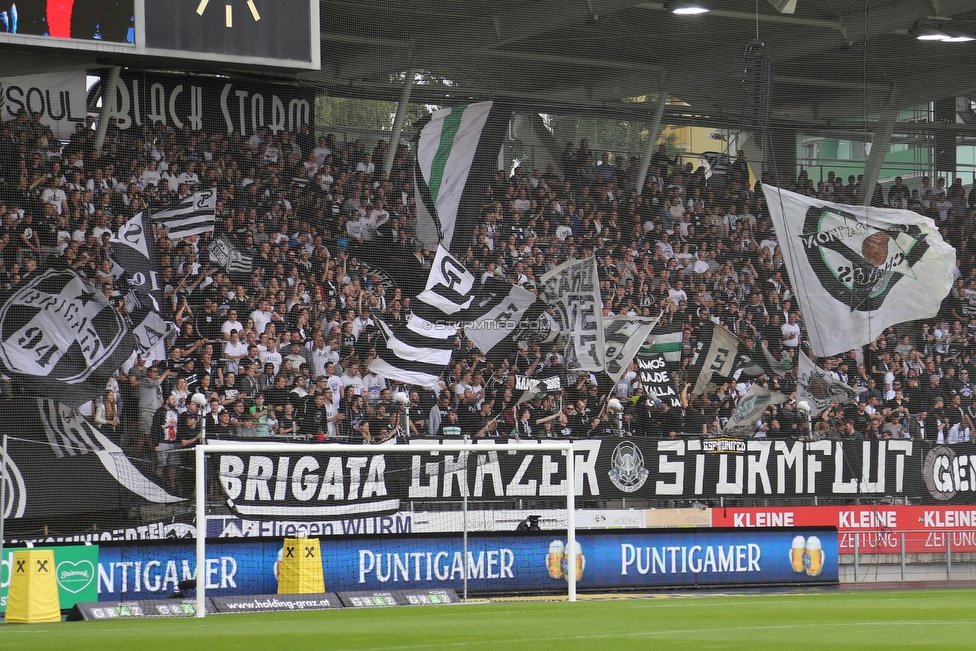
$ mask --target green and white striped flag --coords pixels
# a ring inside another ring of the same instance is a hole
[[[435,250],[439,244],[456,255],[465,253],[473,235],[487,187],[498,165],[498,156],[511,114],[511,108],[503,108],[489,101],[469,105],[442,109],[433,113],[428,122],[421,127],[416,138],[416,159],[413,178],[418,214],[416,235],[426,250]],[[454,233],[463,234],[455,241]]]
[[[680,362],[681,356],[683,331],[680,329],[670,332],[652,332],[651,335],[652,344],[648,347],[642,349],[642,353],[646,352],[647,354],[660,353],[664,354],[665,359],[670,362]]]

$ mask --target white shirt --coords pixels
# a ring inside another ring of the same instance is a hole
[[[360,239],[364,239],[364,230],[362,221],[358,220],[346,222],[346,226],[347,234],[351,237]]]
[[[783,345],[791,348],[799,346],[801,330],[800,326],[797,324],[784,323],[781,327],[781,331],[784,338]]]
[[[261,362],[262,366],[267,363],[270,363],[274,365],[274,371],[276,375],[279,372],[283,359],[281,354],[276,351],[264,351],[259,353],[258,357]]]
[[[235,356],[246,355],[248,346],[245,342],[239,340],[236,345],[231,342],[227,342],[224,346],[223,353],[225,356],[230,355]],[[226,360],[227,368],[225,369],[229,372],[237,373],[239,369],[238,359]]]
[[[343,387],[350,386],[354,387],[354,395],[364,395],[365,389],[365,383],[360,375],[352,377],[347,374],[343,374],[340,379],[342,383]]]
[[[250,316],[254,321],[256,330],[258,334],[263,334],[267,326],[272,320],[273,311],[266,311],[254,310]]]
[[[238,321],[233,321],[227,320],[222,324],[221,329],[222,334],[230,335],[231,330],[237,330],[240,334],[243,330],[243,324]]]
[[[338,363],[339,359],[338,353],[334,351],[328,346],[323,346],[325,347],[312,349],[312,363],[314,376],[322,376],[326,374],[326,364],[329,362]]]

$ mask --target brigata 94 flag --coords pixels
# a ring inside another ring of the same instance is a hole
[[[908,210],[846,206],[810,198],[771,186],[764,186],[763,190],[793,286],[805,320],[812,348],[819,357],[833,355],[870,343],[890,325],[934,316],[951,288],[955,266],[955,250],[942,239],[933,220]]]
[[[135,340],[122,317],[99,290],[72,270],[49,270],[20,286],[0,308],[0,360],[9,375],[32,386],[37,393],[71,406],[76,407],[102,394],[108,379],[135,350]]]

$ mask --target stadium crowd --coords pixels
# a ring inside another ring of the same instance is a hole
[[[90,279],[124,313],[123,293],[106,250],[114,230],[141,211],[163,211],[201,187],[218,189],[216,230],[253,255],[252,272],[233,275],[208,260],[210,233],[174,241],[157,229],[163,316],[180,327],[162,359],[137,358],[114,378],[92,410],[92,421],[137,453],[193,446],[205,419],[207,437],[265,437],[376,442],[410,436],[580,437],[618,434],[618,421],[603,408],[612,394],[624,402],[624,433],[637,436],[717,435],[752,381],[792,393],[798,355],[806,354],[805,329],[759,187],[763,181],[837,202],[857,202],[859,179],[830,174],[822,181],[787,174],[750,183],[750,168],[740,151],[724,173],[706,178],[706,170],[668,155],[663,145],[652,157],[644,189],[636,191],[639,158],[592,151],[586,141],[567,143],[557,166],[494,173],[464,263],[480,282],[492,275],[537,291],[540,276],[569,258],[597,257],[605,315],[665,315],[657,329],[682,328],[682,360],[677,371],[681,407],[645,396],[633,365],[614,387],[592,373],[567,373],[559,348],[523,342],[498,355],[481,355],[461,333],[440,392],[401,385],[369,371],[378,334],[373,312],[396,324],[409,313],[409,300],[377,259],[430,261],[411,234],[416,217],[409,147],[337,141],[333,135],[316,136],[305,126],[300,133],[213,134],[148,125],[123,131],[110,123],[102,153],[95,151],[93,123],[80,124],[68,143],[60,143],[38,118],[22,112],[0,130],[3,181],[0,286],[7,294],[46,267],[73,268]],[[809,425],[792,400],[769,410],[757,426],[756,437],[963,439],[974,425],[972,343],[976,334],[976,265],[967,245],[974,232],[975,189],[967,197],[959,178],[948,187],[923,177],[921,188],[909,189],[899,178],[887,192],[877,186],[871,203],[910,208],[932,217],[959,254],[958,280],[937,318],[891,329],[869,346],[817,362],[837,379],[866,389],[856,403],[828,409]],[[764,344],[792,370],[784,376],[731,379],[709,394],[689,396],[686,375],[699,327],[713,319],[739,335],[746,354]],[[515,378],[560,375],[562,394],[539,394],[520,404]],[[409,396],[409,432],[405,432],[398,391]],[[28,396],[32,387],[12,382],[6,392]],[[381,169],[393,157],[390,176]]]

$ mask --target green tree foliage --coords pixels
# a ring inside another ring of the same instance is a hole
[[[551,115],[547,117],[547,123],[556,141],[561,144],[572,142],[578,146],[581,140],[586,139],[591,150],[598,154],[607,152],[614,156],[618,154],[640,154],[644,151],[650,131],[651,118],[657,99],[657,95],[633,97],[624,101],[628,103],[648,105],[648,118],[641,120],[622,119],[589,114]],[[673,145],[677,139],[676,134],[666,125],[662,124],[657,140],[658,144]]]
[[[330,126],[391,132],[397,108],[397,102],[389,101],[320,96],[315,101],[315,116],[317,124]],[[418,120],[439,107],[433,105],[411,102],[408,107],[401,140],[408,140],[414,131],[413,126]],[[417,71],[414,78],[414,89],[426,86],[438,86],[449,89],[454,84],[449,80],[433,75],[425,71]],[[390,85],[403,86],[405,73],[390,76]]]

